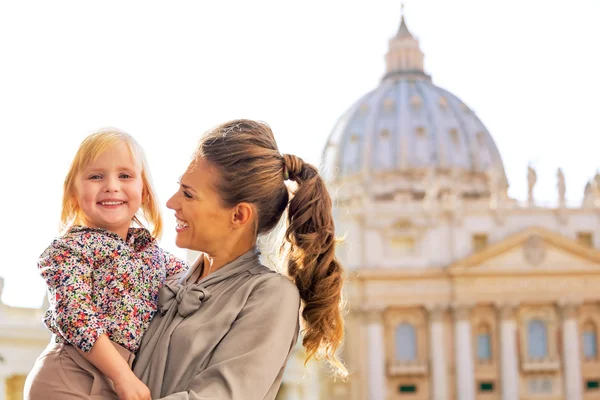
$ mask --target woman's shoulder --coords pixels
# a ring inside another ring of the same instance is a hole
[[[253,287],[256,296],[263,297],[267,297],[279,303],[299,303],[300,298],[298,288],[292,280],[288,277],[261,264],[247,271],[253,276]]]

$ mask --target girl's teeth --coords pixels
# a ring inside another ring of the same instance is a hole
[[[123,202],[101,202],[102,205],[119,205],[123,204]]]

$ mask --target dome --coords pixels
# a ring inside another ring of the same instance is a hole
[[[434,85],[423,69],[423,55],[416,40],[409,31],[403,16],[398,33],[390,40],[388,53],[386,57],[387,71],[378,87],[361,98],[342,115],[330,135],[323,154],[325,172],[331,181],[338,183],[360,182],[370,187],[380,186],[380,190],[369,190],[379,194],[399,191],[426,192],[427,181],[433,176],[445,177],[446,187],[455,191],[460,188],[461,194],[478,196],[490,194],[490,183],[500,187],[508,186],[500,154],[490,133],[471,109],[457,97],[448,91]]]

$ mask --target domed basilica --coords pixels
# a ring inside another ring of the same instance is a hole
[[[280,399],[376,400],[407,399],[439,400],[600,399],[600,360],[598,356],[598,332],[600,321],[600,175],[587,185],[581,206],[568,208],[565,201],[565,181],[561,170],[557,171],[557,205],[552,208],[537,206],[533,193],[537,178],[534,168],[528,167],[528,199],[525,205],[507,196],[508,183],[500,154],[490,133],[470,108],[455,95],[434,85],[423,67],[424,56],[402,17],[399,29],[389,43],[386,72],[379,86],[355,102],[338,120],[323,151],[324,171],[330,183],[335,202],[337,231],[346,237],[337,254],[348,269],[346,335],[343,357],[351,373],[348,382],[332,382],[323,370],[321,380],[302,375],[300,351],[289,367]]]

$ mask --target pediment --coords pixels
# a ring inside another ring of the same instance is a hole
[[[452,275],[471,274],[490,274],[519,273],[531,274],[540,273],[600,273],[600,251],[583,245],[572,239],[558,233],[543,228],[533,227],[524,230],[454,263],[449,267],[449,271]]]

